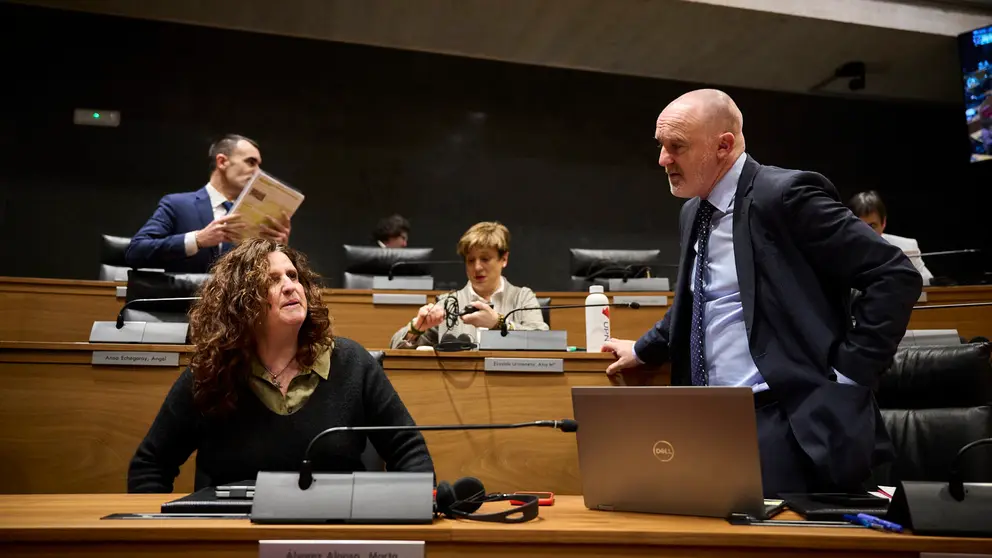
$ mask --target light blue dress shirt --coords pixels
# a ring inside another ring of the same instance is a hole
[[[709,385],[713,386],[752,387],[753,392],[768,389],[751,355],[747,337],[735,258],[733,238],[733,209],[738,182],[747,156],[742,154],[727,173],[720,179],[706,199],[714,206],[708,243],[704,277],[704,306],[703,321],[705,340],[704,353]],[[692,259],[692,272],[689,284],[690,292],[694,291],[697,267],[695,255]],[[692,249],[698,254],[698,238]]]
[[[758,370],[750,352],[745,324],[736,264],[733,237],[733,211],[737,187],[747,156],[742,153],[729,171],[719,180],[707,198],[715,209],[712,215],[704,280],[704,313],[703,320],[705,340],[704,352],[709,386],[751,387],[754,392],[767,390],[768,386]],[[696,269],[696,256],[691,257],[692,271],[689,284],[690,292],[694,291]],[[849,384],[855,383],[835,370],[839,382]],[[694,253],[698,253],[698,238],[693,247]]]

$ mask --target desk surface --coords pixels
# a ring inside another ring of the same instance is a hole
[[[44,545],[62,543],[116,543],[135,542],[163,544],[196,541],[203,543],[240,541],[254,545],[262,539],[393,539],[427,541],[429,553],[432,543],[456,542],[477,545],[543,545],[613,545],[651,546],[657,555],[670,547],[694,547],[699,550],[726,549],[813,551],[831,550],[889,552],[898,551],[988,552],[992,543],[987,539],[941,538],[891,534],[865,529],[732,526],[720,519],[585,510],[580,496],[560,496],[554,506],[541,508],[539,520],[513,525],[466,521],[436,520],[432,525],[253,525],[247,520],[99,520],[105,514],[129,512],[157,512],[161,503],[177,495],[20,495],[0,496],[0,551],[6,545]]]

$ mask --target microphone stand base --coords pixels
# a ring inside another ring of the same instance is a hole
[[[947,482],[903,481],[897,491],[886,515],[887,520],[901,525],[919,535],[970,537],[992,537],[992,483],[964,483],[965,497],[961,502],[951,496]]]
[[[262,524],[312,524],[335,523],[368,524],[420,524],[433,522],[433,506],[434,475],[430,473],[360,472],[345,474],[315,473],[310,487],[305,490],[299,489],[299,472],[260,472],[257,477],[251,515],[251,522]]]

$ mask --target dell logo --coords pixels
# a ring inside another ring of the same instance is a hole
[[[655,443],[652,450],[653,455],[661,462],[667,462],[672,460],[675,454],[673,446],[667,441],[662,440]]]

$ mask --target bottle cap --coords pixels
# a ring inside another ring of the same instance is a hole
[[[589,292],[592,293],[603,293],[605,288],[601,285],[593,285],[589,287]]]

